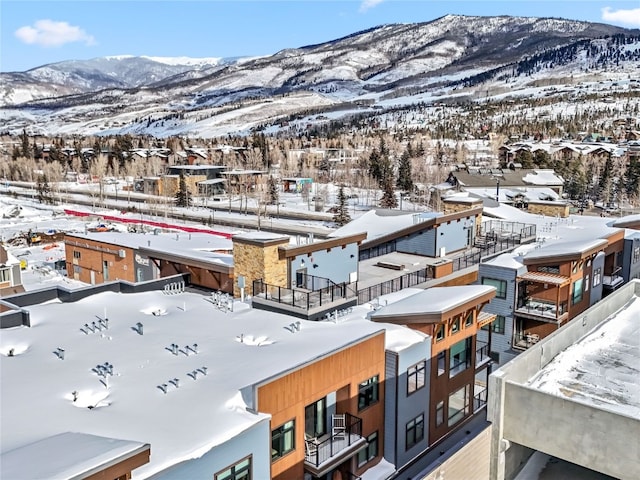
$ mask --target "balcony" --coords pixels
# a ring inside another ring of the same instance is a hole
[[[309,320],[319,320],[327,313],[336,311],[357,304],[357,282],[336,284],[327,279],[307,275],[307,281],[311,289],[301,288],[289,288],[267,284],[261,280],[255,280],[252,285],[253,291],[252,304],[255,308],[274,311],[278,311]]]
[[[526,350],[540,341],[540,338],[538,334],[526,333],[514,333],[513,344],[514,349],[522,350]]]
[[[547,322],[560,323],[568,317],[567,301],[560,302],[559,304],[541,299],[529,298],[519,304],[515,311],[516,314],[524,316],[538,320]]]
[[[609,290],[615,290],[625,282],[622,276],[614,273],[610,275],[604,275],[602,279],[603,288]]]
[[[477,369],[484,366],[491,361],[489,354],[489,344],[477,341],[476,348],[475,368]]]
[[[485,407],[487,403],[487,394],[488,390],[485,388],[474,395],[473,402],[473,411],[474,413]]]
[[[305,441],[305,470],[316,477],[321,477],[345,461],[351,458],[367,445],[367,441],[362,435],[362,419],[349,414],[344,414],[345,418],[345,428],[338,431],[333,428],[331,433],[317,438],[307,438]]]

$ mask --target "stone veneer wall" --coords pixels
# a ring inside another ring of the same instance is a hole
[[[568,204],[557,204],[533,203],[529,202],[528,204],[527,211],[532,214],[539,214],[547,216],[566,218],[569,216],[570,209]]]
[[[287,259],[279,260],[278,247],[284,243],[288,243],[289,240],[276,244],[257,245],[253,243],[247,243],[234,239],[233,249],[234,267],[234,275],[236,279],[240,276],[245,276],[245,294],[253,295],[252,284],[254,280],[262,279],[266,284],[284,287],[288,287],[287,276]],[[240,290],[236,281],[234,284],[234,297],[240,297]]]

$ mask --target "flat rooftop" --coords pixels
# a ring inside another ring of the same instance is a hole
[[[635,418],[640,418],[640,297],[636,293],[618,310],[603,321],[581,339],[559,353],[528,382],[529,387],[555,395]]]
[[[193,293],[166,295],[159,291],[131,294],[107,292],[96,294],[74,303],[49,302],[25,307],[30,313],[32,328],[19,327],[2,330],[0,337],[0,359],[2,370],[0,445],[3,453],[34,443],[48,437],[72,431],[151,444],[151,462],[136,469],[136,478],[146,478],[184,460],[197,457],[269,417],[247,411],[240,392],[247,387],[316,360],[320,356],[344,347],[383,330],[387,331],[387,348],[400,349],[425,340],[425,336],[405,327],[374,323],[366,318],[373,308],[367,304],[355,308],[336,322],[300,321],[300,330],[292,333],[290,325],[298,320],[281,314],[264,311],[257,313],[247,303],[235,302],[232,311],[225,312],[210,301],[212,297]],[[100,323],[107,317],[108,329]],[[98,374],[106,368],[113,374]],[[0,477],[8,478],[0,469]],[[171,382],[178,378],[178,387]]]

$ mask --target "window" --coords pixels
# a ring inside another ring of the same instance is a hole
[[[492,286],[496,288],[496,298],[501,298],[505,300],[507,291],[507,284],[506,280],[502,280],[490,278],[486,278],[482,277],[482,284],[485,285]]]
[[[560,274],[560,269],[559,265],[555,265],[553,266],[539,266],[537,269],[538,272],[550,273],[555,274]]]
[[[601,268],[597,268],[593,273],[593,288],[597,287],[601,282]]]
[[[469,337],[458,342],[450,348],[449,376],[452,377],[465,370],[470,367],[471,361],[471,347],[472,339]]]
[[[272,431],[272,461],[280,458],[295,449],[295,420],[292,420],[277,428]]]
[[[406,450],[408,450],[419,442],[424,439],[424,416],[425,415],[421,414],[406,424]]]
[[[358,468],[362,467],[362,466],[373,459],[378,456],[378,432],[376,431],[367,437],[368,444],[366,448],[358,452],[357,461]]]
[[[443,340],[445,337],[444,325],[440,324],[436,326],[436,335],[435,333],[436,342]]]
[[[74,250],[73,253],[73,258],[78,259],[82,258],[81,257],[81,252],[79,251]]]
[[[584,283],[584,290],[586,293],[589,289],[590,279],[589,275],[586,275]]]
[[[422,361],[408,368],[407,373],[407,395],[411,394],[425,386],[426,372],[426,361]]]
[[[464,418],[465,415],[469,413],[469,386],[466,385],[449,396],[448,409],[448,426],[451,427]]]
[[[364,382],[360,383],[359,387],[358,402],[358,410],[362,410],[373,404],[377,403],[378,399],[378,376],[375,376]]]
[[[444,401],[440,401],[436,406],[435,424],[436,426],[437,427],[443,424],[444,420]]]
[[[326,433],[325,422],[326,400],[323,398],[305,407],[305,433],[311,437],[318,437]]]
[[[252,476],[251,467],[251,457],[249,457],[231,466],[224,470],[219,472],[214,475],[214,480],[251,480]]]
[[[633,254],[632,263],[638,263],[640,260],[640,246],[634,247]]]
[[[573,261],[572,264],[572,274],[576,274],[578,270],[578,263],[577,261]]]
[[[488,331],[490,328],[493,333],[501,334],[505,334],[505,317],[501,315],[497,315],[495,320],[491,323],[483,326],[482,329]]]
[[[473,313],[472,311],[468,313],[465,320],[465,327],[468,327],[472,325],[473,321]]]
[[[451,332],[452,334],[458,332],[460,329],[460,318],[458,315],[453,321],[451,325]]]
[[[107,260],[103,261],[103,273],[104,281],[108,281],[109,279],[109,265]]]
[[[574,305],[582,301],[583,297],[583,279],[580,279],[575,281],[573,285],[572,296],[572,305]]]
[[[446,363],[446,351],[442,351],[438,353],[437,358],[437,375],[439,376],[445,373]]]
[[[74,273],[76,274],[80,274],[82,270],[81,271],[81,267],[77,265],[74,265],[73,268]]]
[[[9,282],[10,280],[10,272],[8,268],[4,269],[0,269],[0,282]]]

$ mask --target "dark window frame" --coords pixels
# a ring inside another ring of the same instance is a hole
[[[366,437],[367,441],[367,447],[359,451],[357,457],[357,464],[358,468],[360,468],[371,461],[377,457],[379,452],[378,431],[373,432],[373,433]]]
[[[405,447],[407,451],[416,445],[424,439],[424,414],[422,413],[411,420],[406,424],[405,433]]]
[[[361,411],[379,402],[379,375],[376,375],[359,384],[358,395],[358,411]]]
[[[252,455],[250,455],[221,470],[214,474],[214,480],[252,480],[253,477],[252,472]],[[236,471],[236,467],[241,464],[247,461],[248,460],[247,466],[240,467],[239,471]],[[225,473],[230,470],[228,476],[221,476]]]
[[[276,428],[272,430],[271,434],[272,456],[271,455],[272,462],[284,457],[285,456],[296,449],[295,444],[295,418],[288,421]],[[285,451],[284,442],[285,436],[291,432],[291,448]],[[282,448],[274,448],[274,440],[282,443],[277,446]],[[290,427],[286,426],[291,423]]]
[[[423,360],[411,366],[407,370],[407,396],[412,394],[425,387],[426,383],[426,360]]]
[[[502,299],[506,299],[507,293],[507,281],[490,277],[482,277],[482,285],[487,285],[496,288],[496,298]]]

